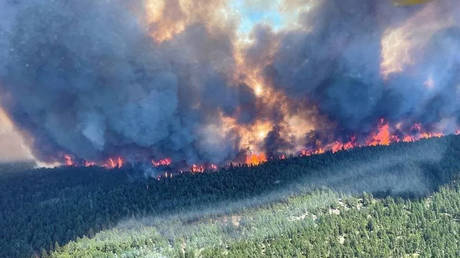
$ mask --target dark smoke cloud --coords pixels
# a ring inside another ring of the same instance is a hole
[[[300,18],[301,28],[275,34],[268,28],[260,27],[253,34],[256,44],[250,48],[247,55],[248,59],[262,64],[265,76],[271,80],[273,85],[285,92],[293,99],[307,98],[317,104],[321,112],[339,124],[338,129],[347,132],[368,134],[382,116],[393,122],[404,120],[420,122],[429,127],[448,119],[453,126],[446,130],[451,133],[459,122],[460,106],[460,97],[458,71],[460,67],[458,49],[460,45],[458,14],[459,8],[454,5],[454,1],[438,1],[429,7],[437,10],[436,15],[418,21],[415,28],[449,19],[455,21],[432,35],[415,35],[419,37],[428,37],[425,44],[415,53],[416,62],[410,65],[402,72],[383,79],[380,69],[382,49],[382,39],[387,29],[400,26],[419,13],[425,5],[408,8],[396,8],[388,1],[332,0],[328,1],[316,1],[312,8]],[[267,42],[277,41],[279,46],[272,57],[274,62],[264,65],[260,56],[261,50],[266,49]],[[428,91],[424,85],[429,74],[435,75],[436,87]]]
[[[86,160],[101,160],[111,155],[123,155],[135,159],[137,154],[163,157],[168,156],[189,162],[211,161],[217,163],[234,158],[238,139],[235,135],[212,132],[212,125],[216,122],[220,111],[227,114],[233,114],[240,103],[250,103],[252,97],[246,86],[232,85],[228,77],[233,73],[234,65],[231,38],[225,31],[209,33],[205,26],[198,24],[191,25],[171,40],[163,43],[154,43],[149,32],[149,28],[141,22],[124,1],[53,1],[11,2],[1,4],[15,16],[8,17],[9,25],[2,27],[1,42],[4,51],[0,69],[2,103],[20,129],[30,134],[35,155],[42,160],[51,161],[56,158],[56,153],[69,153]],[[240,120],[250,120],[252,115],[247,107]]]
[[[235,79],[235,74],[239,74],[235,52],[235,26],[211,26],[206,20],[216,20],[219,15],[210,13],[224,1],[199,1],[200,10],[195,13],[181,10],[178,1],[166,1],[164,17],[149,25],[143,17],[144,1],[97,1],[7,0],[0,3],[0,102],[18,128],[26,137],[36,157],[44,161],[62,161],[63,154],[71,154],[78,158],[99,161],[118,154],[134,162],[167,157],[190,164],[205,162],[221,163],[233,160],[240,154],[240,135],[234,130],[223,130],[219,122],[222,114],[233,118],[241,124],[249,125],[257,119],[271,121],[274,129],[266,137],[264,147],[269,155],[275,155],[296,145],[281,134],[287,126],[284,113],[287,109],[313,123],[316,130],[305,135],[307,146],[326,143],[354,134],[368,135],[382,116],[391,122],[405,121],[422,123],[424,127],[452,132],[458,128],[460,117],[460,84],[458,72],[460,68],[460,10],[455,0],[446,0],[408,8],[396,8],[388,1],[338,0],[307,1],[313,6],[298,18],[300,27],[277,31],[266,25],[256,26],[252,33],[253,43],[243,51],[245,66],[261,72],[268,86],[287,94],[269,106],[255,96],[251,88]],[[407,38],[414,47],[410,52],[414,62],[404,64],[404,69],[386,77],[382,75],[382,41],[389,29],[405,27],[415,30]],[[151,38],[172,26],[171,39],[163,41]],[[448,22],[428,34],[423,26],[441,24],[441,18]],[[426,7],[434,10],[421,20],[418,16]],[[431,74],[434,86],[429,90],[425,86]]]

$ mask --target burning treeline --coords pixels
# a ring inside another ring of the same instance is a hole
[[[460,100],[460,8],[455,0],[441,0],[409,7],[397,7],[390,1],[330,0],[281,1],[275,5],[283,20],[276,27],[266,23],[255,24],[247,34],[238,30],[245,18],[231,7],[233,1],[150,0],[138,1],[5,1],[0,4],[0,17],[7,22],[0,24],[0,98],[2,106],[19,131],[23,134],[37,159],[47,162],[61,162],[68,165],[101,166],[116,168],[129,163],[145,163],[157,168],[177,164],[197,173],[233,162],[256,165],[269,159],[283,158],[289,155],[309,155],[371,145],[386,145],[396,142],[405,142],[459,132]],[[248,6],[258,6],[257,1],[246,1]]]

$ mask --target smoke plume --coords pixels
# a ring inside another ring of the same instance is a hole
[[[237,30],[242,18],[229,9],[232,1],[147,0],[141,1],[108,0],[54,1],[10,1],[0,3],[0,49],[0,103],[37,158],[46,162],[60,162],[69,155],[76,160],[101,162],[113,157],[121,157],[131,162],[147,162],[166,158],[185,164],[225,164],[232,161],[244,161],[245,157],[256,154],[263,159],[283,153],[292,154],[306,149],[314,151],[334,150],[358,144],[371,144],[371,140],[387,134],[377,131],[385,128],[396,139],[434,132],[438,134],[456,133],[460,118],[460,83],[457,71],[460,67],[460,9],[454,0],[442,0],[410,7],[397,7],[389,1],[333,0],[284,1],[279,12],[296,9],[298,15],[276,29],[269,24],[256,24],[247,37]],[[387,143],[379,138],[378,143]]]

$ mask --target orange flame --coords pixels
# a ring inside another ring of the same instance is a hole
[[[256,166],[266,162],[267,160],[266,155],[263,153],[259,153],[261,154],[251,154],[247,156],[246,157],[246,162],[245,162],[247,165]]]
[[[332,145],[333,146],[326,149],[329,149],[334,153],[344,150],[348,150],[353,148],[357,146],[356,141],[356,137],[354,136],[352,137],[351,137],[350,141],[344,143],[339,141],[334,142]]]
[[[412,133],[400,135],[400,133],[402,123],[399,123],[394,127],[383,119],[380,119],[379,124],[375,132],[371,133],[364,145],[358,144],[355,136],[351,137],[350,141],[345,143],[338,141],[324,145],[317,141],[317,147],[310,149],[304,149],[300,151],[299,156],[308,156],[320,154],[329,151],[335,153],[339,151],[351,149],[356,147],[367,146],[390,145],[391,143],[404,142],[413,142],[418,140],[444,136],[444,134],[437,132],[429,132],[425,131],[420,123],[414,124],[410,129]],[[399,132],[398,135],[391,133],[393,132]],[[460,134],[460,130],[457,130],[456,134]]]
[[[89,167],[96,166],[96,163],[95,162],[85,161],[84,164],[85,167]]]
[[[65,154],[67,155],[64,155],[65,163],[66,166],[74,166],[73,158],[69,155]]]
[[[204,165],[201,165],[193,164],[191,168],[191,172],[194,173],[202,173],[206,171],[204,170],[206,170]]]
[[[349,141],[343,142],[338,140],[328,143],[323,143],[316,141],[315,148],[303,149],[298,152],[299,156],[308,156],[321,154],[329,151],[333,153],[351,149],[356,147],[369,146],[388,145],[399,142],[413,142],[418,140],[444,136],[444,134],[439,132],[430,132],[424,129],[421,123],[417,123],[413,124],[407,133],[403,133],[403,122],[393,125],[382,118],[376,127],[375,132],[371,133],[369,137],[363,141],[358,141],[356,136],[352,136]],[[108,169],[122,168],[124,164],[123,157],[110,158],[104,163],[98,163],[90,161],[85,161],[80,163],[76,163],[71,155],[66,154],[64,157],[64,164],[67,166],[75,166],[79,165],[87,167],[95,166],[99,165]],[[256,166],[264,163],[268,160],[264,152],[250,153],[246,155],[245,164],[252,166]],[[204,164],[194,164],[190,167],[189,171],[193,173],[202,173],[208,170],[217,171],[219,167],[215,164],[209,163]],[[151,160],[153,167],[168,166],[172,164],[172,158],[166,158],[159,160]],[[287,158],[288,153],[283,153],[279,155],[278,159],[282,160]],[[160,177],[171,177],[175,174],[169,172]],[[455,134],[460,135],[460,129],[456,129]]]
[[[368,139],[367,145],[372,146],[383,145],[388,146],[386,145],[390,145],[392,137],[391,138],[390,128],[389,124],[383,119],[381,119],[376,133],[374,133],[369,140]]]
[[[108,169],[122,168],[124,163],[123,159],[120,157],[116,158],[109,158],[108,161],[102,166]]]
[[[414,142],[416,140],[413,136],[407,135],[405,136],[404,136],[402,141],[405,142]]]
[[[199,165],[194,163],[190,169],[190,171],[193,173],[203,173],[208,170],[208,171],[211,170],[216,171],[218,170],[218,166],[216,164],[202,165],[204,164]]]
[[[152,164],[154,167],[167,166],[171,165],[172,161],[170,158],[166,158],[158,161],[152,160]]]
[[[299,155],[302,156],[309,156],[322,154],[326,152],[326,149],[322,147],[319,148],[315,150],[307,149],[301,150]]]

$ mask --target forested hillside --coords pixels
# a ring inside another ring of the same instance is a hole
[[[389,256],[418,255],[448,257],[459,257],[460,186],[457,180],[460,174],[460,136],[449,136],[412,143],[399,143],[389,146],[368,147],[308,157],[294,157],[284,160],[271,161],[256,167],[229,167],[218,171],[199,174],[184,173],[171,178],[150,178],[141,170],[132,168],[128,169],[108,170],[96,167],[90,168],[23,169],[13,172],[11,167],[3,167],[0,176],[0,257],[54,256],[58,257],[93,256],[203,256],[207,257],[230,256],[236,257],[273,256]]]

